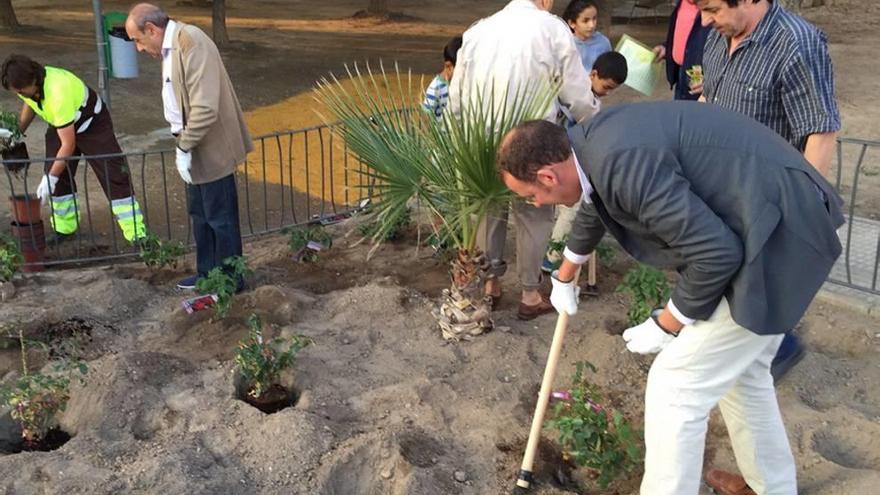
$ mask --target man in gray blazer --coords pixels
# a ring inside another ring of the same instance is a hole
[[[573,279],[578,266],[608,230],[635,259],[654,266],[676,269],[680,276],[668,304],[643,323],[623,333],[628,350],[639,353],[659,353],[652,366],[647,382],[645,421],[646,457],[642,493],[686,495],[698,493],[709,410],[718,404],[725,419],[740,470],[754,491],[764,494],[796,494],[795,467],[776,400],[770,364],[784,334],[796,326],[842,250],[835,231],[842,223],[841,200],[827,181],[790,144],[751,119],[734,112],[690,102],[627,104],[603,111],[586,124],[565,131],[545,121],[529,121],[517,127],[504,138],[497,158],[501,176],[511,190],[537,204],[592,203],[596,208],[582,208],[575,221],[560,270],[554,272],[551,301],[558,312],[577,313],[577,295]]]

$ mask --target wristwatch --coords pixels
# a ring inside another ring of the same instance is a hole
[[[674,337],[678,336],[680,332],[673,332],[667,329],[660,323],[658,314],[652,314],[651,317],[657,326],[665,333]]]

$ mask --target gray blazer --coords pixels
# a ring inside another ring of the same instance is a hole
[[[650,265],[677,269],[681,276],[671,296],[677,308],[688,317],[707,320],[723,296],[727,296],[735,322],[758,334],[784,333],[796,326],[842,250],[835,230],[845,222],[841,212],[842,201],[829,183],[788,143],[766,127],[745,116],[715,106],[693,102],[663,102],[622,105],[604,110],[591,120],[568,131],[574,151],[594,190],[591,196],[594,207],[580,208],[567,246],[575,253],[590,253],[607,229],[634,258]]]

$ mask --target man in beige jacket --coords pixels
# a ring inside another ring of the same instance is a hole
[[[242,254],[237,195],[234,173],[237,164],[242,162],[253,147],[238,100],[217,48],[211,39],[200,28],[171,20],[158,6],[142,3],[132,7],[125,25],[128,36],[136,43],[137,49],[162,61],[162,95],[165,117],[177,142],[176,163],[179,174],[186,183],[188,210],[192,220],[197,253],[197,273],[179,282],[178,288],[194,289],[198,279],[205,276],[214,267],[221,266],[226,258]]]

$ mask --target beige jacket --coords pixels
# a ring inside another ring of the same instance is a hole
[[[184,150],[191,151],[193,156],[191,174],[194,184],[203,184],[215,181],[233,173],[237,164],[243,162],[253,146],[238,99],[215,44],[200,28],[179,22],[172,46],[172,84],[183,118],[183,129],[177,139],[177,146]]]

